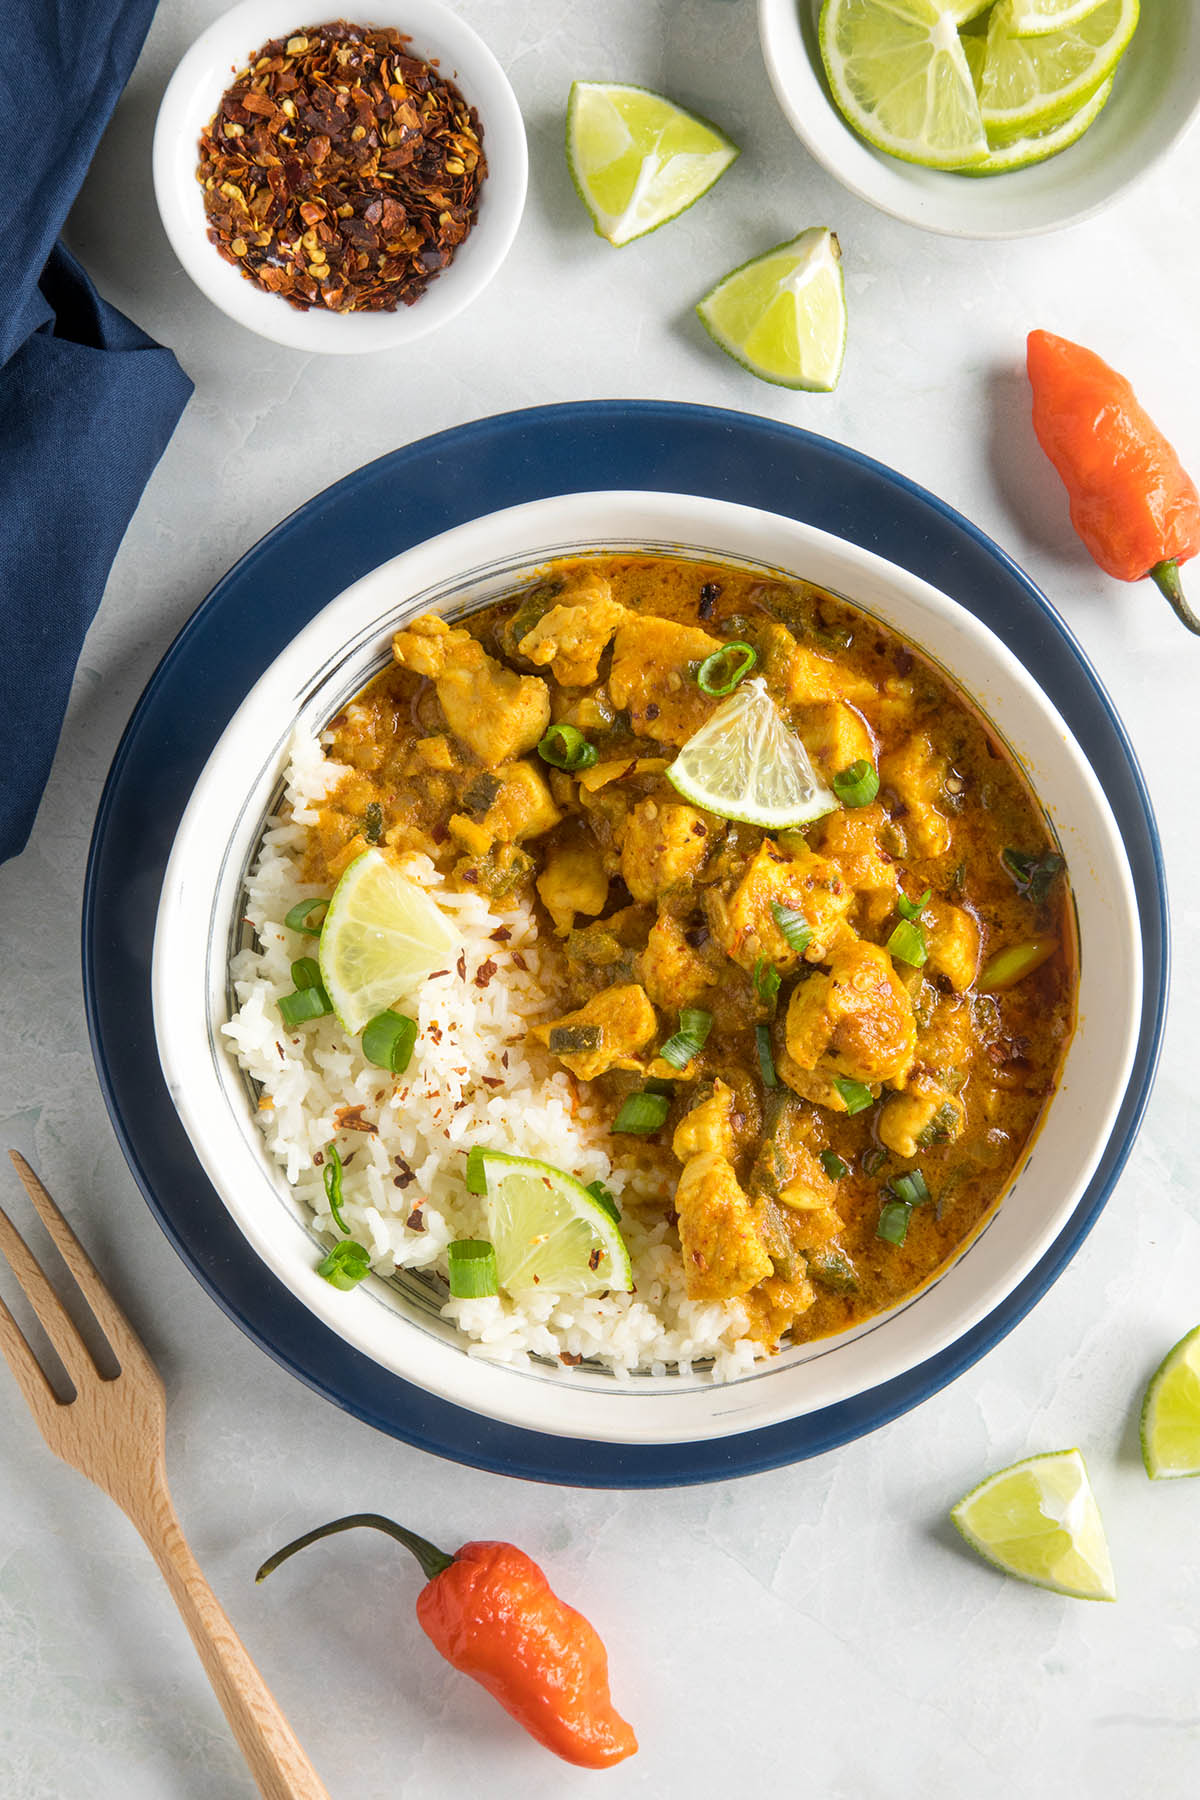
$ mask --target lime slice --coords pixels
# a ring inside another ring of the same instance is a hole
[[[1076,1448],[1030,1457],[987,1478],[953,1507],[951,1518],[964,1537],[983,1557],[1003,1571],[1062,1594],[1085,1599],[1116,1600],[1112,1566],[1101,1519],[1082,1456]]]
[[[756,825],[768,830],[797,827],[836,809],[840,802],[818,779],[801,739],[789,729],[760,677],[745,680],[712,714],[706,723],[687,741],[665,774],[678,792],[698,806],[726,818]]]
[[[1013,0],[1011,20],[1008,27],[1015,35],[1039,35],[1065,28],[1076,23],[1101,5],[1104,0]]]
[[[1112,74],[1138,25],[1139,0],[1106,0],[1067,28],[1032,37],[1021,37],[1013,33],[1011,0],[1002,0],[990,17],[984,66],[980,87],[980,105],[985,128],[993,147],[1053,129],[1069,119]]]
[[[632,1276],[628,1253],[614,1218],[577,1179],[547,1163],[483,1149],[474,1158],[485,1183],[490,1238],[495,1251],[499,1285],[512,1294],[536,1288],[557,1295],[585,1295],[609,1290],[631,1292]]]
[[[716,127],[651,90],[627,84],[576,82],[571,87],[567,113],[566,148],[571,176],[599,235],[618,248],[674,219],[708,191],[739,154],[739,149]]]
[[[1036,136],[1019,138],[1004,146],[991,150],[984,162],[971,165],[958,172],[974,177],[994,175],[1018,170],[1048,159],[1078,141],[1090,127],[1103,109],[1112,91],[1114,80],[1110,77],[1080,109],[1056,128]]]
[[[1141,1416],[1141,1441],[1144,1463],[1151,1480],[1200,1475],[1200,1326],[1173,1346],[1148,1385]]]
[[[932,0],[824,0],[819,21],[820,50],[833,95],[846,120],[874,146],[902,159],[934,168],[955,168],[984,157],[988,148],[975,90],[953,14]]]
[[[448,920],[422,887],[404,875],[382,851],[370,848],[348,866],[336,887],[321,932],[318,955],[322,981],[340,1022],[350,1035],[358,1033],[370,1020],[458,954],[459,942]]]
[[[696,307],[699,318],[719,346],[756,376],[785,387],[827,392],[836,386],[845,353],[846,311],[840,247],[836,235],[826,228],[814,227],[730,272]]]

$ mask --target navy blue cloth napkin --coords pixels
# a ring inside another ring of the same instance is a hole
[[[16,0],[0,27],[0,715],[9,747],[0,788],[0,861],[19,852],[28,837],[54,754],[78,655],[129,519],[191,393],[191,383],[168,352],[100,298],[81,266],[56,240],[143,42],[156,0]]]

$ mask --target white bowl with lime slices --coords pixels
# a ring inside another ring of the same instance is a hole
[[[1132,881],[1116,823],[1087,759],[1034,679],[1003,643],[952,598],[868,551],[792,519],[713,499],[639,491],[570,494],[528,503],[463,524],[374,569],[324,608],[259,679],[215,746],[181,822],[163,885],[153,957],[154,1028],[170,1095],[213,1186],[260,1260],[324,1325],[386,1369],[467,1410],[543,1433],[595,1441],[649,1445],[715,1439],[798,1417],[871,1390],[945,1350],[1001,1304],[1059,1236],[1088,1186],[1113,1127],[1131,1069],[1141,1002],[1141,951]],[[601,1367],[564,1367],[554,1359],[513,1368],[482,1360],[441,1312],[443,1299],[411,1274],[387,1281],[373,1275],[344,1292],[316,1272],[329,1245],[273,1160],[256,1120],[257,1096],[221,1039],[233,1005],[229,963],[239,941],[246,875],[258,855],[296,725],[315,734],[389,662],[392,634],[420,611],[463,614],[511,592],[556,558],[635,551],[728,563],[824,585],[921,645],[973,697],[1027,769],[1071,868],[1081,947],[1079,1021],[1057,1093],[1029,1158],[984,1230],[918,1296],[840,1336],[787,1348],[736,1380],[714,1383],[704,1370],[617,1378]]]
[[[1141,0],[1110,0],[970,0],[901,0],[899,7],[875,9],[868,0],[758,0],[760,36],[768,73],[784,113],[811,154],[850,191],[896,218],[942,234],[981,239],[1011,238],[1053,230],[1094,216],[1158,162],[1188,129],[1200,108],[1200,9],[1194,0]],[[939,101],[927,105],[926,80]]]

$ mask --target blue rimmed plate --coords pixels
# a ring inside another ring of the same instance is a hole
[[[119,751],[98,818],[85,905],[85,980],[94,1046],[108,1103],[131,1166],[168,1234],[199,1278],[252,1337],[301,1377],[371,1423],[429,1449],[508,1473],[594,1485],[655,1485],[744,1473],[815,1453],[882,1423],[936,1390],[1009,1330],[1060,1271],[1098,1212],[1128,1151],[1146,1097],[1157,1051],[1165,989],[1165,904],[1155,830],[1135,761],[1099,684],[1061,622],[1013,564],[962,519],[885,469],[823,440],[745,416],[653,403],[597,403],[514,414],[451,432],[385,458],[320,496],[270,535],[225,578],[184,629],[147,689]],[[328,600],[387,559],[474,516],[558,493],[614,489],[688,493],[739,502],[797,518],[865,547],[960,597],[1031,667],[1088,755],[1116,816],[1139,895],[1145,998],[1133,1074],[1096,1174],[1058,1239],[1017,1289],[947,1351],[856,1398],[764,1428],[687,1444],[627,1445],[552,1437],[468,1413],[399,1379],[328,1330],[269,1274],[220,1207],[191,1153],[158,1073],[149,1015],[148,951],[163,868],[182,809],[217,737],[253,682]]]

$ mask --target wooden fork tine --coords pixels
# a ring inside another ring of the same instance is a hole
[[[40,1423],[46,1408],[59,1403],[45,1374],[6,1304],[0,1298],[0,1349],[34,1416]]]
[[[85,1249],[39,1178],[19,1151],[10,1149],[9,1155],[27,1194],[82,1292],[122,1367],[133,1364],[153,1373],[154,1367],[147,1351],[123,1312],[104,1283]]]
[[[71,1379],[78,1388],[98,1378],[98,1372],[85,1343],[69,1314],[34,1256],[4,1211],[0,1208],[0,1254],[5,1257]]]

